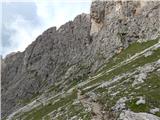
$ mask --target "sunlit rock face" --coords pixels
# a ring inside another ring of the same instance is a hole
[[[101,49],[100,50],[104,56],[108,56],[107,52],[112,52],[109,50],[113,50],[113,51],[121,46],[126,47],[131,43],[139,39],[144,39],[146,40],[155,39],[158,35],[160,31],[159,26],[159,20],[160,2],[158,1],[97,1],[99,0],[92,2],[90,16],[91,14],[91,26],[90,35],[93,36],[93,40],[96,47],[95,51],[97,51],[97,49]]]
[[[58,30],[54,27],[50,28],[37,38],[32,44],[28,46],[24,52],[20,52],[12,54],[2,60],[2,116],[8,115],[8,114],[25,105],[20,102],[23,99],[27,100],[32,98],[33,96],[38,95],[44,92],[48,87],[52,85],[56,82],[63,81],[69,81],[75,78],[80,78],[89,75],[93,75],[98,68],[106,61],[114,55],[121,52],[122,50],[126,48],[132,43],[138,40],[146,41],[157,38],[160,32],[159,21],[160,1],[97,1],[92,2],[90,14],[83,14],[79,15],[72,21],[70,21],[60,27]],[[63,91],[67,85],[59,89]]]

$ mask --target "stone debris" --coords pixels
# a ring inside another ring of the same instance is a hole
[[[137,113],[130,111],[124,111],[120,114],[120,118],[119,116],[118,120],[160,120],[160,117],[158,117],[154,115],[146,113]]]
[[[143,55],[146,57],[147,57],[151,55],[152,55],[153,52],[151,51],[149,51]]]
[[[155,109],[150,109],[150,113],[154,114],[160,111],[160,108],[153,108]]]
[[[124,98],[120,98],[116,103],[115,106],[114,106],[111,108],[115,111],[120,111],[126,108],[126,106],[125,102],[128,100],[127,97],[122,97]]]
[[[146,103],[144,98],[143,97],[139,97],[139,99],[136,103],[136,105],[145,104]]]

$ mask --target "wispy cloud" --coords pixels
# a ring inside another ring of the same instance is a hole
[[[11,14],[13,18],[12,20],[8,20],[2,21],[6,31],[4,31],[9,33],[9,37],[2,40],[3,42],[8,41],[11,43],[9,44],[7,45],[9,46],[3,46],[2,52],[3,56],[11,52],[19,51],[23,51],[31,42],[35,40],[38,35],[40,34],[46,29],[52,26],[61,27],[59,26],[70,20],[73,20],[75,16],[83,12],[88,13],[89,13],[90,3],[91,2],[73,2],[73,0],[69,0],[66,2],[63,1],[65,0],[61,0],[47,1],[49,0],[43,1],[35,0],[31,3],[34,4],[35,14],[36,15],[32,18],[37,17],[37,22],[38,24],[36,25],[31,22],[34,21],[30,18],[31,19],[26,19],[25,14],[24,14],[16,13]],[[22,9],[25,11],[28,11],[24,9]],[[29,11],[33,12],[30,10],[29,10]],[[18,7],[20,6],[15,6]]]
[[[37,8],[37,14],[41,19],[43,24],[44,22],[45,26],[54,26],[61,27],[59,26],[70,20],[73,20],[75,16],[83,12],[88,13],[89,13],[90,3],[91,2],[85,2],[81,1],[77,2],[73,2],[76,0],[65,0],[67,1],[61,0],[56,0],[52,1],[48,0],[44,1],[34,0]]]
[[[13,31],[10,35],[8,39],[10,40],[8,40],[11,44],[8,46],[3,46],[2,52],[4,56],[5,55],[11,52],[18,51],[23,51],[27,46],[28,45],[33,41],[42,30],[41,31],[41,27],[36,27],[32,25],[29,21],[24,19],[23,16],[18,15],[15,20],[11,23],[9,23],[6,25],[5,26],[6,30],[11,31]]]

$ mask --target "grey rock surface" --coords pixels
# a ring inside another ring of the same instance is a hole
[[[47,88],[53,84],[57,81],[65,80],[69,80],[79,76],[83,76],[87,74],[92,74],[107,60],[117,53],[116,51],[122,48],[125,48],[135,41],[142,39],[149,40],[158,37],[160,30],[159,14],[160,8],[160,1],[149,1],[145,2],[135,1],[137,2],[129,1],[93,1],[91,7],[91,11],[90,15],[86,14],[82,14],[77,16],[73,21],[70,21],[63,25],[57,30],[55,26],[45,31],[42,35],[38,36],[36,40],[26,48],[25,52],[19,52],[11,54],[3,59],[2,66],[2,117],[11,113],[15,110],[23,105],[19,100],[24,100],[31,99],[33,96],[41,94]],[[74,68],[71,66],[74,66],[75,74],[70,68]]]
[[[120,114],[120,118],[119,116],[118,120],[160,120],[160,118],[154,115],[146,113],[141,113],[143,112],[139,113],[135,113],[131,111],[124,111]]]
[[[93,46],[97,46],[94,50],[94,52],[97,52],[97,49],[104,57],[108,57],[110,54],[112,57],[112,53],[113,51],[114,53],[115,49],[119,49],[122,45],[125,49],[131,43],[139,39],[143,39],[147,40],[154,39],[159,35],[160,31],[160,18],[159,20],[160,2],[158,1],[141,1],[143,2],[137,1],[97,1],[99,0],[92,2],[91,9],[91,29],[90,33],[93,37]]]

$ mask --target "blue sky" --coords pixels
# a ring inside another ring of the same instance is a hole
[[[61,0],[29,0],[25,1],[19,0],[5,0],[5,1],[1,3],[2,7],[1,12],[2,18],[1,16],[2,24],[1,34],[2,32],[1,41],[1,47],[2,45],[1,54],[4,56],[10,53],[10,52],[23,51],[31,42],[35,40],[37,36],[43,32],[43,31],[52,26],[61,27],[59,26],[63,24],[70,20],[73,20],[78,14],[85,13],[89,13],[91,1],[89,0],[65,0],[67,1]]]

